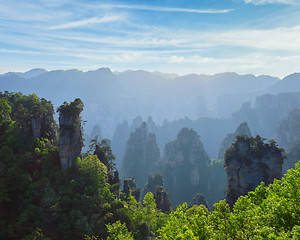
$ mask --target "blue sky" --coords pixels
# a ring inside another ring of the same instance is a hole
[[[108,67],[115,71],[121,71],[129,69],[139,69],[184,74],[190,73],[211,74],[230,71],[242,74],[251,73],[258,75],[265,74],[282,77],[294,72],[300,72],[300,0],[154,0],[109,1],[85,0],[80,1],[72,0],[46,0],[42,1],[32,0],[0,0],[0,73],[11,71],[25,71],[37,67],[44,68],[48,70],[59,69],[66,69],[93,70],[102,67]]]

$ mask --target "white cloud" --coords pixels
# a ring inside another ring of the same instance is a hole
[[[173,12],[177,12],[196,13],[204,14],[227,13],[234,10],[232,9],[195,9],[183,8],[179,8],[163,7],[159,6],[139,5],[132,5],[114,4],[99,4],[98,7],[103,8],[121,8],[125,9],[142,10],[154,11]]]
[[[35,51],[24,50],[10,49],[5,49],[1,48],[0,51],[0,52],[5,53],[21,54],[41,54],[41,52]]]
[[[238,30],[233,30],[215,34],[211,35],[211,38],[213,38],[213,41],[232,46],[249,47],[258,49],[263,50],[270,50],[277,51],[275,50],[292,51],[300,51],[300,25],[295,27],[289,28],[278,28],[263,30],[252,29]]]
[[[248,4],[250,3],[256,5],[273,4],[284,4],[291,5],[298,4],[300,3],[295,0],[244,0],[245,3]]]
[[[216,62],[216,59],[206,57],[202,57],[198,55],[188,56],[190,57],[178,56],[174,55],[170,57],[169,60],[170,63],[184,63],[199,64],[212,62]]]
[[[90,18],[77,21],[75,21],[58,25],[49,27],[48,29],[55,30],[62,29],[66,29],[80,27],[87,25],[94,24],[106,23],[111,22],[115,22],[119,21],[123,19],[123,17],[121,16],[108,15],[101,18],[95,17]]]
[[[44,7],[46,6],[42,4],[36,4],[32,2],[28,1],[18,1],[14,0],[6,1],[0,0],[0,16],[1,20],[10,20],[22,22],[29,22],[31,21],[35,23],[40,23],[57,21],[62,18],[70,16],[70,12],[67,10],[57,9],[56,8],[54,12],[52,8]]]
[[[116,62],[133,62],[137,60],[141,60],[140,57],[142,57],[143,54],[139,52],[134,52],[132,53],[128,53],[117,55],[112,56],[112,60]]]

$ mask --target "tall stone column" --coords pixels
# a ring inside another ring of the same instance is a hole
[[[80,99],[76,99],[74,102],[68,103],[65,102],[63,105],[58,108],[59,116],[59,150],[61,165],[65,169],[71,166],[76,158],[80,157],[83,144],[82,134],[81,129],[81,121],[80,114],[83,109],[83,104]]]

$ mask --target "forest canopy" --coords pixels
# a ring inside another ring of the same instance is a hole
[[[150,184],[140,202],[133,198],[130,188],[128,194],[120,190],[120,181],[117,171],[114,167],[114,157],[108,141],[99,142],[96,138],[91,146],[91,151],[74,160],[73,164],[65,169],[61,166],[58,143],[58,128],[53,117],[54,111],[51,102],[39,98],[34,94],[26,96],[19,93],[0,93],[0,230],[0,239],[7,239],[300,239],[300,163],[296,164],[295,169],[290,169],[282,180],[275,180],[268,187],[262,182],[256,189],[244,196],[239,197],[231,210],[225,199],[215,203],[213,209],[209,211],[205,205],[190,205],[184,203],[169,211],[164,212],[157,207],[157,193],[151,192]],[[74,106],[80,106],[74,110],[82,112],[83,103],[78,99]],[[62,106],[72,106],[73,103],[66,103]],[[61,107],[60,112],[68,108]]]

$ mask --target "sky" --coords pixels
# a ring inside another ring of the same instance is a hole
[[[102,67],[107,67],[114,71],[134,70],[138,69],[168,73],[187,74],[191,73],[204,74],[214,74],[224,72],[236,72],[241,74],[269,75],[283,77],[295,72],[300,72],[300,0],[129,0],[112,1],[104,0],[8,0],[0,0],[0,74],[11,71],[25,72],[33,68],[44,68],[48,70],[62,69],[95,70]]]

